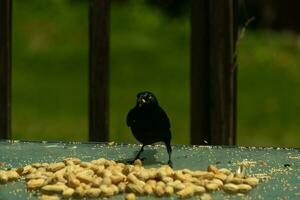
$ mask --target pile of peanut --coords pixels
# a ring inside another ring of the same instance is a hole
[[[210,165],[206,171],[193,171],[188,169],[178,170],[174,170],[166,164],[158,168],[144,168],[140,160],[136,160],[133,165],[127,165],[123,163],[117,163],[114,161],[101,158],[90,162],[84,162],[77,158],[66,158],[62,162],[50,163],[36,163],[20,168],[8,170],[0,170],[0,182],[4,183],[25,177],[28,191],[38,191],[41,193],[40,200],[58,200],[61,198],[68,198],[73,197],[77,198],[86,197],[108,197],[122,193],[128,193],[125,198],[129,200],[135,199],[137,195],[155,195],[159,197],[170,195],[176,195],[180,198],[185,198],[200,194],[202,194],[203,199],[211,199],[209,192],[219,190],[223,190],[230,193],[247,193],[260,182],[256,177],[247,177],[242,174],[232,172],[226,168],[219,169],[214,166]]]

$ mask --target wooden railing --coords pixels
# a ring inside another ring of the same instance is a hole
[[[191,144],[235,144],[236,132],[236,93],[237,89],[236,77],[237,73],[236,52],[237,28],[236,18],[237,8],[237,0],[229,0],[225,1],[213,0],[191,0],[191,68],[190,72],[191,88]],[[91,141],[108,141],[108,105],[109,49],[109,22],[110,0],[89,0],[89,51],[89,139]],[[0,139],[11,138],[11,34],[12,0],[1,0],[0,3]]]
[[[0,3],[0,138],[7,139],[11,137],[11,34],[11,26],[12,22],[11,21],[12,17],[11,8],[11,4],[12,4],[10,0],[1,0]]]

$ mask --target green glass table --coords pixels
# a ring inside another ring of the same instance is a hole
[[[173,145],[173,151],[172,158],[175,169],[181,169],[186,168],[194,170],[206,170],[208,165],[212,164],[220,168],[237,169],[241,161],[246,160],[249,164],[247,170],[247,174],[260,177],[260,181],[259,185],[247,194],[243,196],[239,196],[232,194],[228,194],[222,191],[218,191],[211,193],[213,199],[300,199],[300,149],[274,148],[246,147],[208,146]],[[77,157],[84,161],[89,161],[103,157],[104,158],[122,162],[125,162],[132,159],[139,150],[141,146],[136,144],[87,143],[73,142],[33,142],[0,140],[0,162],[6,165],[0,165],[0,169],[6,169],[23,166],[37,162],[53,162],[60,161],[68,157]],[[0,200],[38,199],[37,195],[26,191],[25,180],[18,181],[0,185]],[[145,151],[141,155],[146,158],[143,166],[148,167],[158,166],[167,162],[168,156],[164,145],[154,145],[145,147]],[[154,196],[142,196],[137,199],[154,199]],[[124,195],[113,196],[112,199],[124,199]],[[176,195],[169,197],[158,198],[160,199],[176,199]],[[190,199],[199,199],[198,195]]]

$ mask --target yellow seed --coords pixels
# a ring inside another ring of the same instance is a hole
[[[41,200],[60,200],[60,198],[58,196],[54,195],[43,195],[38,199]]]
[[[151,186],[153,188],[157,187],[156,186],[156,182],[157,184],[156,180],[151,179],[147,181],[146,184]]]
[[[92,198],[96,198],[100,196],[101,190],[98,188],[91,188],[87,190],[86,193],[87,196]]]
[[[166,186],[165,189],[166,196],[167,195],[172,195],[174,192],[174,188],[170,186]]]
[[[181,190],[185,188],[186,187],[181,181],[177,180],[169,184],[167,184],[171,186],[175,189],[173,190]]]
[[[214,178],[214,179],[209,182],[211,182],[217,184],[219,187],[223,185],[223,183],[220,179]]]
[[[0,170],[0,183],[4,183],[8,182],[8,177],[6,171],[2,170]]]
[[[139,159],[138,159],[134,161],[134,165],[137,165],[142,166],[142,161]]]
[[[80,185],[85,191],[91,188],[91,184],[81,183],[80,184]]]
[[[53,163],[48,166],[48,170],[54,172],[59,170],[65,167],[65,164],[63,162],[59,162],[57,163]]]
[[[96,171],[95,171],[98,176],[103,176],[105,168],[104,165],[99,165],[101,166],[97,165],[98,166]]]
[[[164,182],[160,181],[158,181],[157,184],[157,186],[160,186],[164,188],[166,186]]]
[[[106,159],[102,158],[99,159],[95,160],[92,160],[91,163],[93,164],[100,165],[104,165],[106,163]]]
[[[42,178],[38,179],[30,179],[27,183],[27,188],[30,190],[38,189],[39,188],[43,186],[44,186],[45,180],[46,179],[41,179]]]
[[[168,177],[164,177],[163,176],[162,181],[166,183],[173,182],[174,181],[173,178],[166,176]]]
[[[143,169],[138,173],[135,175],[141,180],[145,181],[149,179],[150,177],[148,171],[148,170]]]
[[[63,168],[59,170],[54,173],[54,178],[58,180],[57,181],[64,183],[66,183],[67,182],[65,178],[64,177],[65,171],[66,173],[66,168]]]
[[[254,177],[248,177],[250,178],[246,178],[244,181],[244,183],[249,185],[253,187],[256,187],[254,186],[258,185],[259,181],[260,180]]]
[[[202,186],[194,185],[194,193],[202,193],[206,191],[204,187]]]
[[[74,194],[75,197],[84,197],[85,193],[84,189],[80,186],[78,187],[76,187]]]
[[[150,180],[151,179],[155,179],[157,175],[157,169],[153,168],[149,168],[151,169],[147,169],[148,175]]]
[[[214,172],[212,173],[217,174],[219,172],[217,167],[213,165],[209,165],[207,169],[208,172]]]
[[[249,192],[252,188],[250,185],[246,184],[239,184],[238,186],[237,184],[239,192],[245,193]]]
[[[136,198],[136,197],[134,193],[130,193],[126,195],[125,199],[128,200],[135,200]]]
[[[93,164],[89,162],[81,162],[80,165],[81,167],[86,168],[91,168],[89,167]]]
[[[204,179],[212,179],[214,177],[214,173],[210,172],[202,171],[196,171],[193,173],[193,177]]]
[[[213,191],[218,189],[219,187],[219,185],[215,183],[214,183],[210,182],[212,183],[207,183],[205,186],[207,190]]]
[[[121,182],[125,180],[125,176],[122,176],[118,175],[120,176],[114,175],[112,176],[111,177],[111,183],[116,185]]]
[[[113,188],[106,185],[101,185],[100,188],[102,192],[103,195],[106,196],[113,196],[114,194],[114,189]]]
[[[187,187],[181,190],[176,193],[178,197],[179,196],[181,198],[185,198],[190,197],[194,195],[194,188],[192,186],[188,186],[190,187]]]
[[[199,179],[194,177],[191,179],[191,183],[192,183],[198,186],[204,186],[207,181],[204,180],[206,179]]]
[[[217,179],[221,179],[219,180],[224,181],[227,179],[227,175],[223,173],[217,173],[217,175],[216,173],[214,177]]]
[[[41,168],[37,168],[37,171],[42,172],[46,172],[48,170],[44,167],[39,167]]]
[[[45,175],[40,172],[34,172],[36,173],[31,173],[25,176],[26,181],[27,180],[34,179],[41,179],[39,178],[46,179],[47,177],[47,175]]]
[[[174,180],[179,180],[183,182],[188,181],[190,178],[191,180],[192,175],[188,174],[183,174],[183,172],[181,171],[176,171],[174,174]]]
[[[85,183],[92,183],[94,181],[93,177],[89,176],[87,176],[84,174],[77,174],[76,176],[79,181]]]
[[[126,184],[124,182],[120,182],[118,185],[119,191],[121,192],[125,192],[126,188]]]
[[[62,193],[66,187],[64,184],[55,184],[53,185],[46,185],[41,188],[43,193]]]
[[[104,185],[108,185],[107,186],[112,184],[112,181],[110,177],[104,177],[102,181],[103,186]]]
[[[200,200],[212,200],[212,198],[210,194],[206,193],[204,193],[204,194],[200,196]]]
[[[64,198],[68,198],[72,197],[73,193],[74,195],[75,190],[72,188],[67,188],[63,190],[62,194]]]
[[[182,170],[185,174],[189,174],[193,175],[194,173],[195,172],[189,169],[186,169],[186,168]]]
[[[228,169],[224,168],[222,168],[218,170],[220,174],[221,173],[222,173],[228,176],[229,175],[233,173]]]
[[[74,178],[75,179],[71,179],[69,182],[69,185],[74,188],[81,186],[80,185],[80,181],[78,179]]]
[[[163,187],[159,185],[157,185],[154,189],[155,194],[158,196],[163,196],[165,192]]]
[[[24,167],[22,172],[23,176],[25,174],[31,173],[32,169],[32,166],[30,165],[28,165]]]
[[[223,188],[226,192],[232,193],[236,193],[239,189],[238,186],[232,183],[228,183],[224,185]]]
[[[9,170],[8,172],[7,170],[7,174],[6,172],[9,181],[14,180],[16,180],[20,178],[20,175],[14,170]]]
[[[130,182],[127,186],[129,192],[138,193],[139,194],[143,194],[144,190],[143,189],[144,186],[138,185],[131,183]]]
[[[236,184],[242,184],[244,181],[244,179],[236,177],[235,177],[231,178],[231,179],[226,182],[228,182]]]
[[[67,165],[75,165],[80,164],[81,160],[77,158],[66,158],[65,160],[64,158],[64,163]]]
[[[118,186],[112,184],[110,187],[111,187],[114,193],[114,194],[118,194],[120,192],[120,188],[119,190]]]
[[[41,163],[32,163],[31,166],[37,168],[41,167]]]
[[[233,179],[234,178],[234,174],[232,173],[228,175],[227,176],[227,177],[225,181],[226,183],[230,183]]]
[[[148,194],[149,195],[153,193],[153,188],[150,184],[146,184],[143,189],[145,194]]]
[[[132,173],[131,173],[127,176],[127,180],[133,183],[135,183],[139,181],[137,177]]]

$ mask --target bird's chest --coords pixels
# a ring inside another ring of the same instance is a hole
[[[133,111],[130,115],[130,125],[132,132],[136,139],[143,143],[144,144],[150,144],[159,141],[161,141],[162,137],[161,134],[166,133],[168,133],[168,130],[167,125],[164,125],[162,116],[158,109],[151,108],[153,109],[139,109],[133,110]]]
[[[159,135],[159,129],[156,125],[155,121],[153,120],[151,115],[146,115],[148,116],[142,115],[137,115],[137,117],[133,119],[133,123],[131,127],[132,132],[135,138],[139,141],[144,144],[150,144],[156,141]]]
[[[157,124],[156,121],[157,119],[154,112],[150,111],[146,112],[147,111],[138,111],[140,112],[136,112],[136,113],[132,120],[132,128],[135,130],[145,131],[155,129]]]

